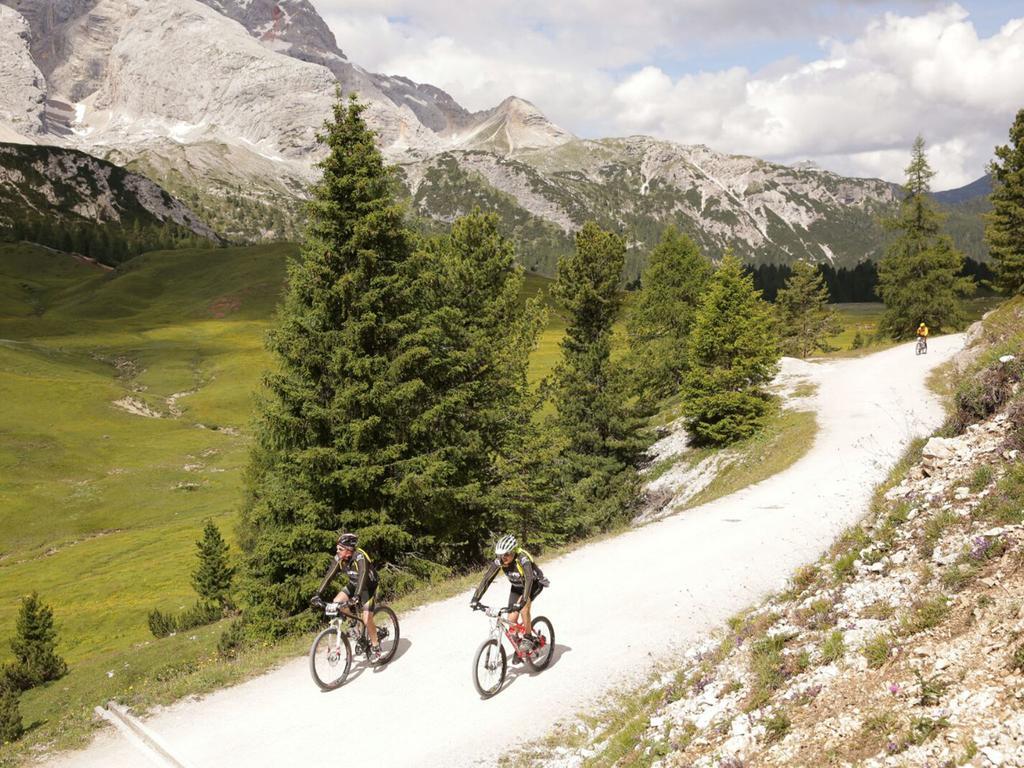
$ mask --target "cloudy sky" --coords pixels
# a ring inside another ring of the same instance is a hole
[[[1024,0],[965,0],[959,3],[909,0],[435,0],[314,0],[349,58],[372,71],[402,75],[443,88],[470,110],[490,108],[512,93],[530,100],[556,123],[582,137],[601,137],[640,133],[789,163],[808,159],[837,172],[901,181],[910,145],[918,132],[927,139],[937,190],[962,185],[981,175],[996,143],[1004,143],[1013,116],[1024,103]]]

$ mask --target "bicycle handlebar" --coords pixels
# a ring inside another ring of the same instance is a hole
[[[495,609],[485,605],[477,603],[472,609],[483,611],[488,617],[495,618],[502,615],[506,615],[509,613],[509,609],[504,607]]]

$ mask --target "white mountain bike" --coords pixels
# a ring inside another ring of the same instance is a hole
[[[532,631],[537,640],[531,648],[524,641],[526,627],[521,623],[512,624],[507,620],[508,608],[495,609],[480,605],[475,608],[483,611],[491,620],[490,636],[480,645],[475,655],[473,665],[473,683],[482,698],[489,698],[499,691],[506,677],[507,671],[508,655],[503,644],[504,638],[511,647],[511,653],[533,670],[538,671],[545,669],[551,661],[555,638],[553,626],[548,618],[542,616],[532,619]]]
[[[310,671],[315,683],[324,691],[334,690],[344,684],[350,671],[353,658],[353,644],[357,653],[364,654],[368,663],[378,666],[386,664],[393,658],[397,649],[400,633],[397,617],[393,610],[386,606],[376,606],[372,612],[380,649],[379,656],[372,655],[366,625],[360,616],[341,613],[336,603],[325,603],[321,600],[314,606],[323,610],[329,622],[328,626],[317,635],[311,647],[309,655]]]

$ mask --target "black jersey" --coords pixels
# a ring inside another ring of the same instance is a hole
[[[513,591],[529,595],[533,594],[535,583],[547,587],[547,582],[540,567],[535,563],[531,555],[524,549],[518,548],[513,559],[507,566],[502,564],[500,557],[492,561],[473,597],[473,601],[479,601],[495,578],[499,570],[503,570],[511,585]]]

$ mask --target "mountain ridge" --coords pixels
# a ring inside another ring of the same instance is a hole
[[[300,230],[302,202],[316,176],[317,129],[330,113],[336,87],[359,94],[386,159],[398,166],[416,215],[445,223],[478,205],[500,212],[505,230],[517,239],[524,262],[550,274],[558,253],[571,247],[571,232],[589,218],[622,233],[634,250],[649,249],[667,223],[690,233],[713,258],[729,247],[752,262],[788,262],[801,257],[845,266],[880,255],[886,237],[876,219],[895,210],[894,186],[875,179],[849,179],[818,169],[787,166],[646,137],[580,139],[556,125],[529,101],[510,95],[492,109],[470,112],[440,88],[402,77],[371,73],[350,60],[309,0],[170,0],[157,4],[136,0],[68,0],[55,15],[46,0],[0,0],[22,19],[21,43],[9,57],[21,74],[21,89],[7,88],[15,76],[0,69],[0,127],[6,114],[29,114],[17,131],[32,140],[77,147],[143,172],[191,204],[238,240],[293,236]],[[33,66],[43,79],[41,88],[24,87]],[[234,217],[224,201],[232,197],[245,201]],[[49,48],[40,35],[53,33]]]

